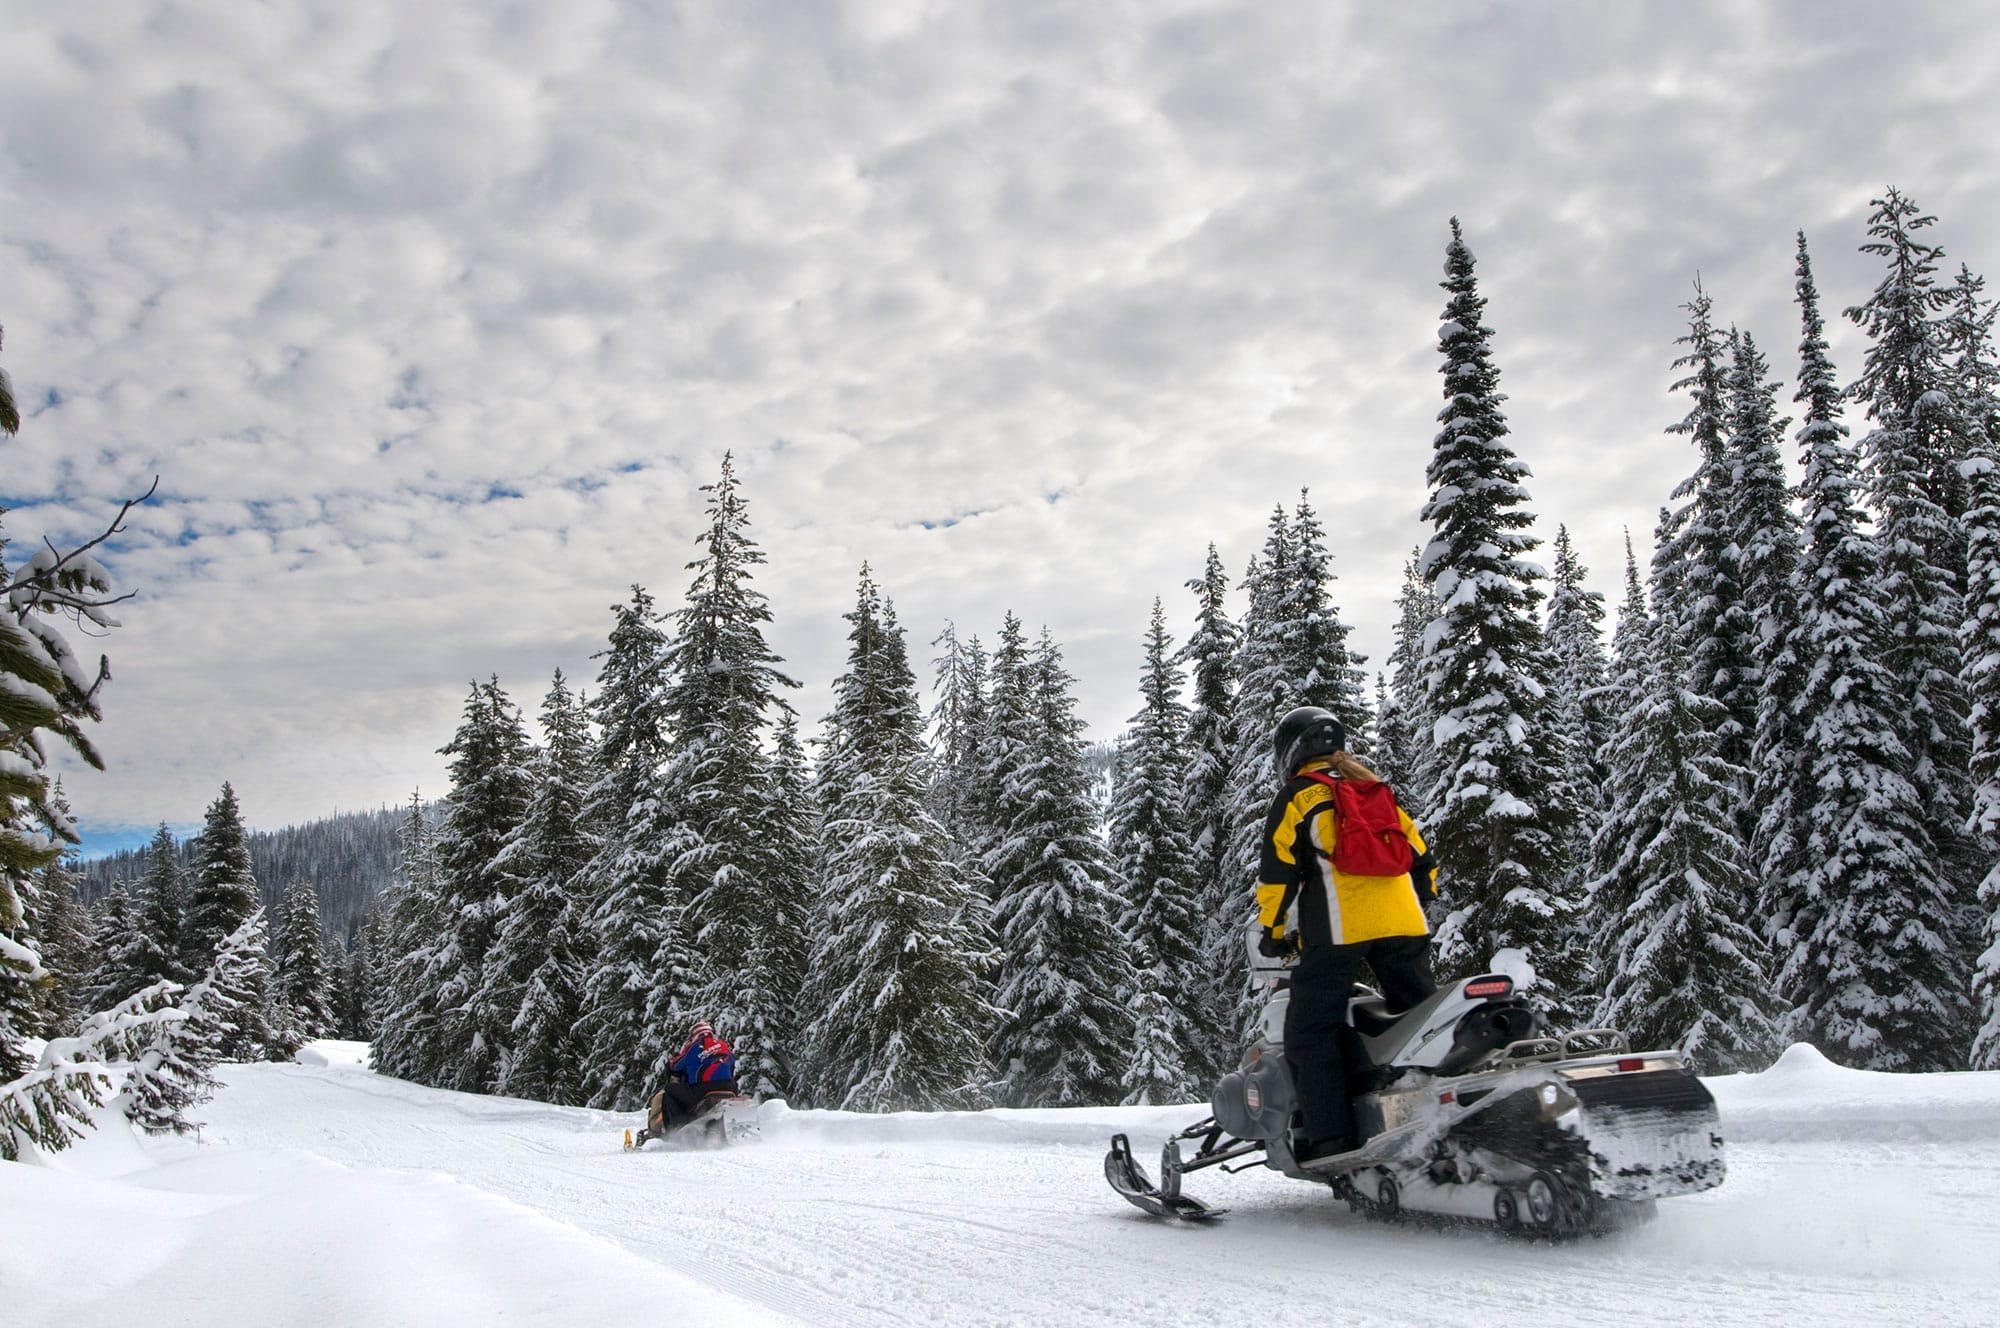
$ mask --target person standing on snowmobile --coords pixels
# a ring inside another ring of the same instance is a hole
[[[686,1122],[700,1103],[712,1093],[734,1093],[734,1060],[731,1045],[716,1036],[711,1025],[704,1021],[697,1021],[690,1030],[687,1040],[669,1065],[669,1081],[662,1087],[660,1098],[663,1131]]]
[[[1340,869],[1335,862],[1340,820],[1334,780],[1355,781],[1353,792],[1381,784],[1380,777],[1346,751],[1344,726],[1326,709],[1303,706],[1283,716],[1273,733],[1273,751],[1281,786],[1268,812],[1257,891],[1262,953],[1271,959],[1301,951],[1291,978],[1283,1041],[1301,1107],[1306,1144],[1296,1159],[1303,1162],[1356,1147],[1342,1046],[1348,1002],[1364,961],[1371,967],[1386,1001],[1395,1012],[1410,1009],[1437,990],[1429,964],[1429,929],[1418,891],[1434,896],[1434,862],[1419,830],[1399,805],[1392,812],[1410,851],[1410,869],[1395,876],[1354,875]],[[1392,794],[1383,796],[1380,806],[1393,807]]]

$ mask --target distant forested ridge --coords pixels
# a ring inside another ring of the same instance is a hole
[[[384,809],[366,812],[339,813],[301,825],[248,833],[246,841],[261,900],[267,909],[275,911],[287,888],[294,882],[312,883],[319,901],[322,920],[330,936],[347,937],[358,928],[382,890],[390,883],[401,859],[397,836],[407,808]],[[79,864],[82,900],[93,905],[118,882],[136,881],[147,871],[149,848],[122,851]],[[193,866],[193,835],[177,844],[183,870]]]

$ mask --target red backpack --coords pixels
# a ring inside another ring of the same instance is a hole
[[[1412,848],[1402,829],[1397,804],[1390,786],[1386,782],[1336,778],[1316,772],[1301,773],[1331,790],[1337,842],[1329,858],[1337,871],[1349,876],[1392,877],[1409,873],[1414,860]]]

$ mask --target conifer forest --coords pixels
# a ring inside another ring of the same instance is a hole
[[[235,787],[217,789],[200,833],[85,869],[48,749],[60,741],[94,763],[101,677],[65,636],[127,594],[95,556],[117,530],[67,553],[33,538],[6,544],[0,658],[0,1138],[58,1146],[105,1090],[108,1063],[146,1128],[183,1129],[218,1059],[285,1056],[313,1036],[369,1039],[378,1070],[426,1085],[625,1110],[651,1093],[696,1018],[733,1042],[743,1091],[803,1105],[879,1110],[1195,1102],[1239,1052],[1252,1006],[1243,966],[1279,715],[1323,705],[1424,829],[1441,867],[1431,919],[1439,977],[1507,967],[1561,1026],[1618,1026],[1635,1045],[1680,1047],[1704,1073],[1762,1068],[1794,1041],[1850,1066],[1900,1072],[2000,1067],[2000,362],[1984,280],[1933,243],[1934,218],[1889,188],[1857,228],[1879,283],[1824,304],[1804,232],[1797,235],[1792,326],[1742,328],[1695,283],[1659,364],[1678,401],[1687,477],[1660,501],[1647,560],[1584,567],[1558,514],[1534,509],[1531,447],[1510,437],[1493,334],[1508,314],[1482,297],[1470,232],[1451,219],[1444,251],[1437,416],[1387,658],[1369,660],[1349,644],[1322,492],[1276,494],[1253,558],[1229,568],[1214,544],[1133,645],[1129,726],[1098,748],[1085,735],[1061,642],[1021,617],[910,632],[869,566],[854,567],[844,663],[828,714],[799,715],[787,663],[773,652],[753,505],[729,458],[699,494],[706,520],[681,585],[636,585],[607,612],[602,649],[545,680],[483,678],[466,689],[441,796],[276,839],[247,831]],[[1860,363],[1834,364],[1827,325],[1842,318],[1866,337]],[[7,390],[0,425],[23,426]]]

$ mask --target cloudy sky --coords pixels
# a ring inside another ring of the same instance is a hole
[[[104,649],[115,671],[98,737],[111,768],[65,776],[95,850],[160,821],[191,828],[226,778],[259,828],[444,792],[442,745],[472,680],[493,672],[532,715],[555,667],[588,684],[616,603],[635,581],[678,603],[708,481],[733,450],[767,562],[760,581],[807,720],[823,715],[859,566],[870,561],[923,657],[947,618],[989,639],[1007,609],[1064,644],[1093,737],[1112,737],[1134,706],[1139,643],[1155,595],[1184,633],[1208,542],[1240,572],[1273,509],[1307,486],[1331,533],[1340,602],[1362,649],[1381,660],[1402,560],[1415,543],[1436,410],[1442,249],[1456,214],[1478,259],[1515,436],[1545,537],[1566,522],[1605,592],[1693,457],[1662,430],[1683,414],[1668,367],[1695,279],[1793,375],[1792,235],[1807,230],[1830,308],[1866,298],[1876,261],[1858,252],[1871,199],[1893,183],[1933,214],[1950,263],[2000,264],[1993,126],[2000,123],[2000,39],[1984,6],[1955,3],[1171,3],[1158,0],[756,3],[0,0],[9,53],[0,91],[0,311],[7,366],[32,417],[0,456],[9,537],[83,537],[159,475],[160,490],[105,559],[134,596]],[[1861,347],[1843,328],[1834,353],[1851,376]]]

